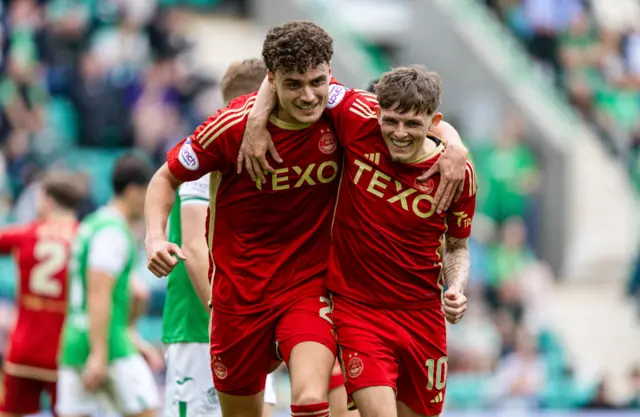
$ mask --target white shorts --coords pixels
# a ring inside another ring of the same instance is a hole
[[[173,343],[167,345],[165,351],[166,373],[165,394],[164,417],[198,417],[202,416],[217,417],[221,414],[216,391],[213,385],[213,379],[210,364],[210,349],[208,343]],[[265,403],[276,404],[275,385],[273,374],[267,376],[265,391]]]
[[[159,406],[159,397],[152,372],[142,357],[138,354],[129,357],[115,360],[109,366],[105,386],[100,391],[90,392],[85,390],[81,379],[82,369],[61,367],[58,372],[57,395],[56,411],[58,415],[89,415],[107,412],[116,412],[127,415],[137,414],[147,410],[153,410]]]

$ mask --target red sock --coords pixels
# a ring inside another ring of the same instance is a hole
[[[328,402],[324,402],[322,403],[311,404],[301,405],[291,405],[291,413],[292,417],[330,417],[330,411]]]

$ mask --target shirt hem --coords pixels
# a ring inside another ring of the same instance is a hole
[[[442,306],[442,301],[440,297],[436,299],[427,302],[419,301],[409,301],[403,300],[396,303],[384,303],[380,302],[378,303],[360,299],[352,296],[348,294],[331,291],[331,296],[335,298],[347,300],[346,301],[364,305],[368,307],[391,310],[421,310],[439,308]]]

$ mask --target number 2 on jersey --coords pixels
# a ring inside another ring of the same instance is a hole
[[[66,248],[62,243],[52,240],[39,240],[36,244],[34,250],[34,256],[38,263],[32,270],[29,279],[29,289],[33,294],[50,297],[58,297],[62,294],[63,288],[61,283],[55,279],[55,275],[62,271],[66,265]]]

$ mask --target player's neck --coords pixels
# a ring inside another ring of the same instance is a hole
[[[419,160],[423,159],[434,152],[437,148],[437,144],[431,139],[427,137],[425,137],[423,141],[422,147],[420,148],[412,160]]]
[[[70,211],[62,210],[56,210],[54,209],[46,215],[46,221],[51,222],[58,222],[60,223],[73,222],[77,220],[75,213]]]
[[[131,222],[131,211],[128,206],[126,202],[120,199],[116,198],[114,198],[109,204],[108,206],[118,211],[127,222]]]
[[[300,124],[300,122],[294,118],[287,112],[283,110],[278,106],[277,105],[272,114],[276,118],[281,121],[291,125],[296,125]]]

